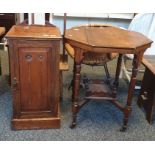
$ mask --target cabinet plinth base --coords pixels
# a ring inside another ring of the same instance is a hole
[[[22,119],[24,118],[20,119],[12,119],[12,129],[15,130],[22,130],[37,129],[47,129],[56,128],[60,128],[60,118],[58,117],[56,118],[32,118],[24,119],[26,118]]]

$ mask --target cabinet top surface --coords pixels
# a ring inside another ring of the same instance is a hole
[[[125,30],[117,27],[109,26],[100,26],[96,27],[92,26],[82,26],[75,28],[76,27],[66,30],[65,37],[65,38],[71,42],[76,42],[84,44],[88,46],[94,47],[98,47],[100,48],[104,47],[111,48],[118,48],[131,49],[135,49],[144,45],[147,45],[152,43],[153,42],[142,34],[137,32]]]
[[[43,39],[52,39],[61,38],[61,34],[59,29],[57,27],[45,26],[28,25],[27,26],[15,25],[14,25],[6,35],[7,38],[26,38]]]

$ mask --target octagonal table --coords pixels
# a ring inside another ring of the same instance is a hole
[[[68,29],[65,33],[65,42],[69,43],[73,47],[75,51],[74,64],[74,71],[73,80],[74,80],[72,100],[72,121],[71,128],[76,127],[77,114],[83,105],[92,99],[99,99],[108,100],[112,102],[116,107],[122,111],[124,115],[123,124],[121,131],[125,131],[127,128],[128,121],[132,108],[132,97],[136,81],[136,77],[138,70],[140,64],[144,53],[147,48],[151,46],[152,41],[140,33],[126,30],[115,27],[107,26],[103,27],[97,26],[80,26],[82,27]],[[81,63],[84,57],[85,53],[90,52],[99,53],[101,52],[106,53],[119,53],[114,82],[109,86],[106,82],[97,80],[90,80],[87,84],[86,94],[83,101],[79,101],[78,97],[79,95],[80,75],[81,67]],[[118,86],[121,67],[122,58],[123,54],[134,54],[133,65],[131,80],[129,86],[127,100],[126,105],[124,106],[118,102],[116,91]]]

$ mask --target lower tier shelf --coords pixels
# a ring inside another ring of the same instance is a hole
[[[94,79],[96,80],[89,80],[87,84],[85,85],[86,89],[85,99],[100,99],[113,100],[117,98],[115,96],[117,95],[114,95],[114,92],[112,88],[109,84],[102,80]]]

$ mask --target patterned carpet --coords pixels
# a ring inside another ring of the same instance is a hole
[[[64,92],[64,99],[61,105],[61,129],[36,130],[25,130],[15,131],[11,130],[11,126],[10,123],[12,115],[12,100],[11,91],[6,81],[2,78],[0,78],[0,140],[6,141],[28,141],[26,140],[33,141],[69,141],[67,140],[76,141],[80,140],[87,141],[91,140],[94,141],[124,141],[135,140],[133,141],[142,140],[155,140],[155,124],[149,125],[145,119],[143,111],[137,107],[136,103],[137,99],[137,95],[134,95],[133,102],[133,110],[129,122],[128,130],[124,133],[120,132],[119,130],[122,124],[122,120],[123,116],[121,112],[112,104],[106,101],[92,101],[84,107],[80,112],[78,116],[78,126],[74,129],[70,129],[69,127],[71,120],[71,91],[68,91],[67,87],[72,77],[72,68],[70,68],[70,71],[64,73],[64,86],[63,84]],[[87,66],[83,66],[82,75],[86,73],[92,77],[102,78],[103,74],[103,67],[93,68]],[[121,102],[125,104],[126,102],[126,98],[128,85],[125,80],[121,79],[119,89],[118,95]],[[115,61],[109,64],[110,71],[112,72],[112,77],[114,74],[114,67]],[[70,59],[70,66],[72,66],[72,62]]]

